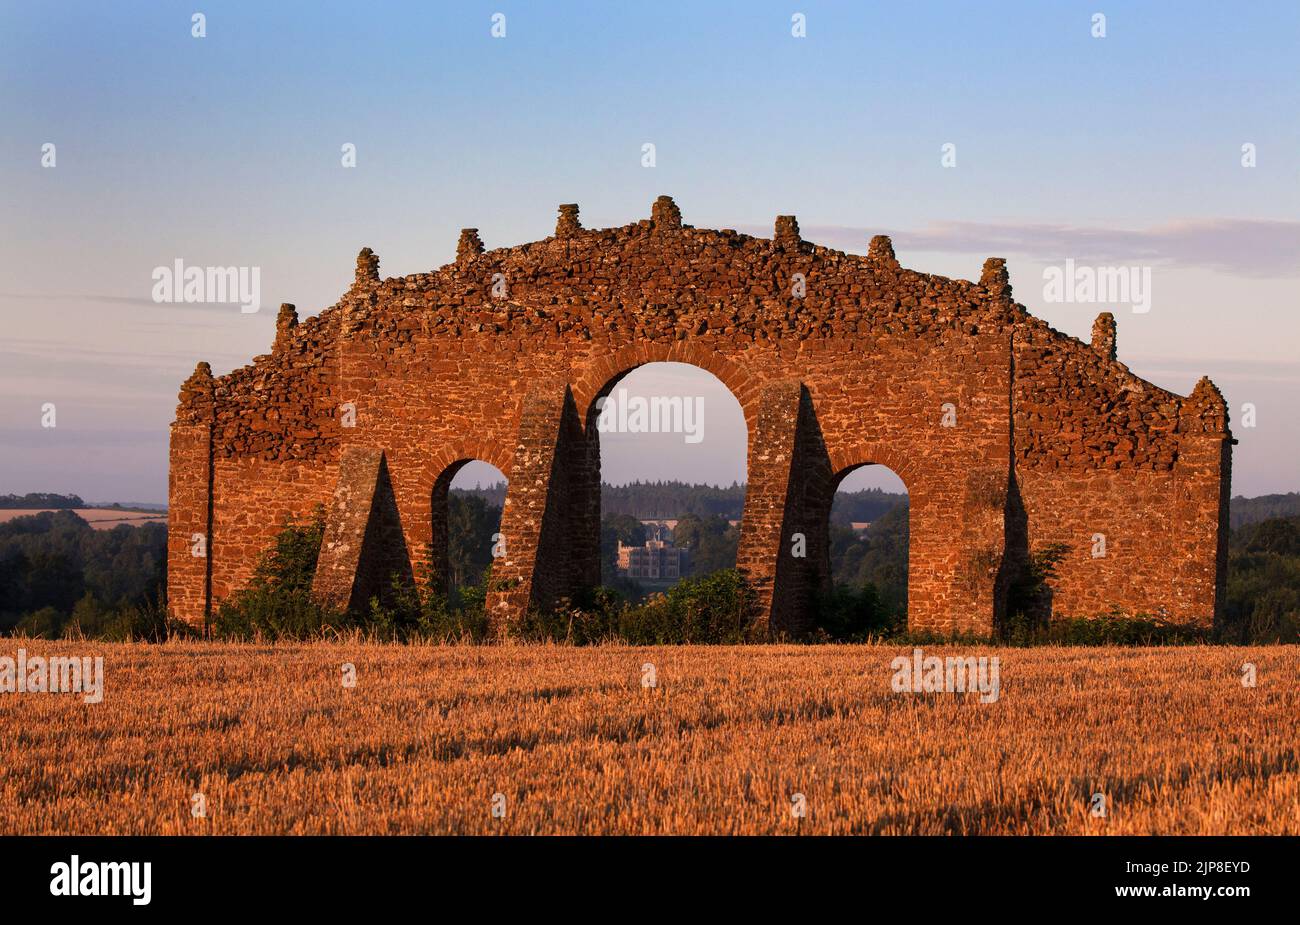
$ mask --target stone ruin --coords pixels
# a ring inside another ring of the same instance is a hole
[[[496,465],[509,480],[501,527],[507,554],[496,563],[487,609],[501,634],[530,607],[546,607],[600,581],[600,462],[595,403],[631,370],[659,360],[692,364],[717,376],[739,400],[748,426],[748,478],[737,564],[758,592],[757,630],[796,638],[809,628],[811,597],[830,582],[829,511],[836,486],[855,467],[883,463],[905,481],[910,501],[908,620],[911,630],[990,635],[1006,615],[1009,590],[1035,553],[1058,543],[1065,551],[1050,585],[1050,613],[1061,618],[1121,611],[1209,625],[1223,601],[1232,438],[1224,398],[1207,378],[1184,398],[1142,380],[1117,360],[1115,318],[1100,314],[1089,345],[1055,331],[1014,301],[1004,260],[989,258],[978,281],[948,279],[903,268],[883,235],[861,257],[804,241],[794,216],[778,216],[772,240],[687,225],[672,198],[658,197],[650,218],[617,228],[583,229],[577,205],[561,205],[554,236],[522,246],[486,250],[475,228],[462,231],[455,261],[434,271],[384,279],[371,249],[360,251],[353,285],[335,305],[301,322],[293,305],[281,306],[272,352],[220,378],[203,362],[183,385],[170,440],[169,607],[176,618],[204,628],[218,603],[245,585],[287,519],[304,520],[322,505],[327,525],[313,590],[326,603],[353,607],[382,592],[389,579],[447,584],[447,490],[458,468],[475,458]],[[796,533],[804,536],[805,556],[793,555]]]

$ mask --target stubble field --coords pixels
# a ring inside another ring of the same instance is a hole
[[[0,833],[865,833],[1180,833],[1191,834],[1300,833],[1300,648],[1012,649],[926,648],[926,655],[998,655],[1002,696],[983,704],[978,694],[894,693],[891,660],[912,650],[871,646],[676,647],[396,646],[351,642],[267,646],[190,643],[157,646],[7,639],[0,655],[104,655],[104,701],[90,704],[71,694],[0,693]],[[1256,665],[1256,687],[1240,683],[1243,662]],[[653,664],[656,687],[643,687],[644,664]],[[355,665],[355,686],[344,685],[344,664]],[[1106,815],[1093,815],[1097,792],[1105,795]],[[791,811],[802,793],[804,818]]]

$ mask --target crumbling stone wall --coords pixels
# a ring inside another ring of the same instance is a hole
[[[582,229],[576,205],[561,206],[555,236],[523,246],[486,250],[475,228],[462,232],[455,262],[428,273],[382,280],[376,255],[361,251],[353,285],[337,304],[300,324],[293,306],[282,307],[272,353],[215,380],[203,363],[184,385],[172,434],[170,604],[176,617],[202,626],[213,605],[243,585],[284,520],[326,511],[327,541],[317,579],[322,597],[349,601],[395,561],[408,561],[413,580],[446,583],[446,491],[456,469],[472,458],[493,463],[509,478],[490,615],[502,631],[529,606],[545,606],[599,580],[600,463],[595,404],[629,370],[664,359],[693,364],[715,374],[737,396],[749,428],[749,482],[737,562],[760,592],[760,620],[776,636],[806,630],[810,595],[829,580],[828,513],[835,484],[858,465],[884,463],[904,479],[910,494],[909,623],[917,630],[988,633],[1005,610],[1008,581],[1036,549],[1055,542],[1070,548],[1053,587],[1055,614],[1087,616],[1115,608],[1208,622],[1221,602],[1230,438],[1224,401],[1207,379],[1186,399],[1142,381],[1115,360],[1115,320],[1103,314],[1089,346],[1052,330],[1013,301],[1003,260],[989,259],[979,281],[953,280],[903,269],[883,236],[861,257],[804,242],[793,216],[778,217],[772,240],[687,226],[672,199],[659,197],[649,219],[612,229]],[[386,514],[356,508],[391,497]],[[1106,556],[1092,555],[1097,533],[1107,535]]]

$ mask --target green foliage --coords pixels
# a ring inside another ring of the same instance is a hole
[[[642,482],[638,481],[619,486],[601,484],[602,511],[610,515],[624,514],[639,520],[675,518],[687,513],[701,517],[720,517],[724,520],[740,518],[746,487],[737,483],[725,488],[703,484],[692,484],[676,481]]]
[[[189,635],[193,632],[189,627],[174,624],[168,617],[165,601],[162,595],[129,606],[107,607],[94,596],[93,592],[88,591],[74,608],[70,617],[62,627],[63,638],[90,638],[111,641],[138,641],[161,642],[174,635]]]
[[[64,495],[52,493],[29,493],[21,496],[13,494],[0,495],[0,509],[70,509],[85,508],[86,504],[81,497],[74,495]]]
[[[1021,632],[1006,640],[1013,645],[1122,646],[1138,646],[1200,644],[1213,642],[1211,633],[1205,630],[1186,627],[1144,614],[1128,615],[1118,612],[1087,618],[1056,618],[1048,625]]]
[[[905,611],[889,606],[874,585],[870,584],[857,588],[836,584],[828,591],[818,596],[814,605],[814,629],[816,641],[835,642],[861,642],[869,639],[890,636],[905,628]]]
[[[653,595],[641,604],[630,604],[611,588],[598,588],[576,600],[564,602],[549,612],[531,611],[514,627],[514,634],[523,640],[560,642],[576,645],[613,642],[637,645],[684,644],[737,644],[745,641],[755,609],[755,598],[752,590],[737,570],[727,569],[696,578],[684,579],[665,593]]]
[[[617,558],[617,548],[620,543],[625,546],[643,546],[647,539],[647,531],[641,521],[629,514],[614,514],[603,516],[601,528],[601,546],[602,566],[616,567]]]
[[[834,495],[830,519],[833,524],[847,527],[853,522],[874,524],[899,507],[903,507],[906,515],[907,494],[886,492],[878,488],[873,488],[853,492],[839,491]]]
[[[59,639],[62,635],[62,628],[66,618],[60,611],[53,607],[46,606],[23,617],[15,627],[16,634],[34,638]]]
[[[1230,541],[1225,607],[1224,636],[1229,641],[1252,644],[1279,642],[1291,643],[1300,642],[1300,516],[1261,521],[1233,531]]]
[[[17,632],[56,638],[74,632],[118,638],[162,638],[177,628],[167,626],[165,599],[166,528],[163,524],[120,525],[108,530],[95,530],[72,510],[57,510],[16,518],[0,525],[0,632]]]
[[[322,511],[310,522],[302,524],[287,522],[272,547],[261,559],[248,586],[221,604],[213,620],[213,634],[226,638],[305,639],[348,629],[360,630],[373,639],[385,641],[430,640],[440,642],[482,640],[487,636],[486,597],[491,575],[490,565],[481,570],[479,583],[455,591],[451,596],[411,587],[392,575],[389,594],[372,597],[360,612],[335,611],[322,606],[312,598],[311,590],[324,529]]]
[[[599,588],[572,600],[561,600],[553,610],[530,609],[511,630],[512,636],[527,641],[559,642],[574,645],[585,645],[617,640],[617,629],[620,612],[626,605],[626,601],[611,589]]]
[[[894,645],[1001,645],[1015,647],[1052,646],[1142,646],[1204,644],[1216,641],[1210,632],[1200,628],[1190,628],[1144,614],[1129,615],[1118,612],[1087,618],[1057,617],[1048,624],[1017,624],[1012,631],[993,639],[969,633],[947,635],[927,632],[902,631],[885,638],[884,642]]]
[[[907,599],[909,528],[907,503],[901,503],[889,509],[873,520],[860,538],[851,528],[832,522],[830,528],[830,551],[832,575],[835,584],[857,589],[872,588],[893,622],[905,619]]]
[[[1055,576],[1057,566],[1069,551],[1067,544],[1053,543],[1044,546],[1030,554],[1024,567],[1012,579],[1007,593],[1006,614],[998,629],[998,634],[1003,640],[1014,644],[1036,638],[1048,628],[1051,611],[1051,590],[1049,582]]]
[[[451,587],[457,588],[479,584],[492,561],[492,536],[499,531],[502,508],[489,503],[482,497],[471,493],[451,492],[448,497],[448,567]]]
[[[1247,554],[1271,554],[1284,557],[1300,557],[1300,516],[1270,519],[1245,526],[1233,532],[1230,541],[1230,548],[1234,553]]]
[[[435,592],[426,588],[403,587],[395,579],[391,596],[393,603],[386,607],[376,598],[370,599],[368,612],[357,625],[371,636],[385,640],[444,642],[471,642],[485,640],[488,634],[486,599],[492,579],[490,565],[483,570],[479,583],[454,590],[450,595]]]
[[[318,511],[313,521],[301,524],[287,522],[276,538],[273,548],[260,559],[249,585],[222,603],[213,616],[212,632],[219,637],[245,639],[257,637],[302,639],[355,625],[354,616],[324,608],[312,598],[311,589],[324,530],[323,512]]]
[[[486,583],[461,589],[459,597],[453,600],[441,595],[429,594],[423,597],[419,614],[414,625],[408,633],[408,638],[416,637],[435,642],[474,642],[486,640],[488,633],[488,623],[485,605],[486,595]]]
[[[624,609],[619,615],[618,636],[630,644],[669,644],[692,643],[737,644],[745,641],[756,604],[754,592],[739,572],[732,567],[695,578],[684,579],[664,594],[654,595],[641,605]]]
[[[691,576],[702,577],[714,572],[734,569],[739,541],[739,528],[731,525],[727,519],[718,515],[701,516],[687,513],[680,516],[673,532],[674,545],[689,550]]]

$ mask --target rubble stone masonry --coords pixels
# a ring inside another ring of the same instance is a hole
[[[1114,610],[1209,624],[1221,610],[1232,439],[1224,399],[1208,378],[1183,398],[1136,377],[1116,358],[1115,320],[1102,313],[1089,345],[1055,331],[1013,301],[1004,261],[991,258],[975,283],[903,269],[883,235],[861,257],[804,242],[793,215],[777,218],[773,240],[687,226],[671,198],[659,197],[648,219],[614,229],[582,229],[576,205],[561,205],[555,236],[523,246],[486,250],[475,229],[462,232],[455,262],[428,273],[382,280],[377,255],[361,250],[354,283],[337,304],[302,322],[291,304],[281,308],[272,353],[216,379],[204,362],[184,384],[171,437],[169,603],[175,617],[203,627],[216,604],[244,585],[286,520],[328,516],[316,590],[326,601],[357,601],[396,563],[415,580],[446,586],[447,491],[455,470],[473,458],[493,463],[510,479],[502,523],[506,555],[496,563],[489,613],[502,633],[530,606],[545,606],[599,580],[600,465],[595,403],[628,371],[657,360],[690,363],[717,376],[737,396],[749,428],[748,487],[737,563],[760,593],[759,621],[775,634],[797,635],[808,627],[810,596],[829,581],[828,507],[845,474],[870,463],[888,465],[906,482],[910,501],[909,623],[912,630],[989,634],[1004,614],[1008,589],[1033,553],[1058,543],[1067,549],[1050,588],[1053,616],[1092,616]],[[805,534],[806,556],[794,556],[798,533]]]

